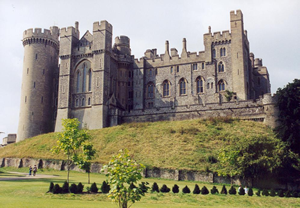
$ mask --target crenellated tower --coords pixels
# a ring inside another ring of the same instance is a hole
[[[56,117],[56,111],[55,109],[57,93],[56,88],[57,84],[58,66],[58,57],[59,43],[58,39],[59,35],[59,28],[54,26],[49,29],[51,30],[44,29],[44,31],[39,28],[25,30],[23,34],[24,58],[21,94],[20,113],[17,140],[18,142],[23,140],[43,133],[52,132],[54,129],[54,125]]]

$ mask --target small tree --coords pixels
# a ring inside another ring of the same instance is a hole
[[[53,192],[54,184],[55,183],[51,182],[49,188],[49,192]]]
[[[279,197],[284,197],[284,193],[283,190],[279,190],[277,194]]]
[[[234,175],[240,174],[238,165],[237,160],[239,156],[240,151],[236,150],[228,149],[224,149],[220,151],[218,158],[222,167],[218,170],[218,174],[224,176],[225,176],[229,175],[231,180],[231,187],[233,183],[232,180],[232,179]]]
[[[81,182],[79,182],[79,184],[77,186],[77,191],[75,192],[79,193],[82,193],[83,191],[84,186],[83,186]]]
[[[175,193],[179,193],[179,186],[176,184],[175,184],[172,189],[172,192]]]
[[[201,190],[201,194],[204,195],[210,194],[209,193],[209,192],[207,188],[205,187],[207,186],[203,186]]]
[[[227,195],[227,190],[224,184],[221,191],[221,194],[223,194]]]
[[[170,192],[170,188],[168,188],[164,183],[160,190],[160,192],[165,193],[166,193]]]
[[[248,193],[249,196],[253,196],[253,190],[250,186]]]
[[[261,196],[261,190],[260,189],[255,193],[257,196]]]
[[[288,190],[287,190],[284,195],[286,196],[284,197],[291,197],[291,192]]]
[[[69,183],[66,181],[65,181],[62,187],[62,193],[69,193]]]
[[[188,186],[185,186],[182,191],[184,193],[190,193],[190,188],[189,190]]]
[[[129,207],[135,202],[140,200],[145,194],[141,188],[139,181],[142,177],[141,173],[145,167],[144,165],[136,163],[130,156],[128,153],[128,150],[120,150],[118,155],[115,155],[104,168],[107,172],[106,176],[108,176],[108,183],[111,189],[108,197],[114,201],[118,203],[119,208],[125,208]],[[134,184],[135,188],[130,188],[130,184]],[[132,204],[129,205],[130,201]]]
[[[196,183],[193,191],[193,194],[200,194],[200,192],[201,192],[199,187]]]
[[[73,183],[74,184],[71,184],[70,188],[70,192],[76,194],[77,192],[77,185]]]
[[[60,184],[55,184],[53,188],[53,194],[58,194],[62,193],[62,188],[58,185]]]
[[[51,150],[57,154],[62,151],[67,157],[67,172],[68,170],[67,177],[67,181],[69,184],[69,178],[70,168],[73,163],[74,165],[74,162],[78,163],[79,162],[81,157],[79,155],[82,150],[81,148],[85,146],[85,142],[89,140],[90,139],[90,135],[88,134],[86,130],[79,130],[79,123],[78,119],[74,118],[75,119],[63,119],[62,122],[63,127],[63,131],[58,134],[57,146],[56,146]]]
[[[159,192],[159,188],[156,182],[154,182],[151,189],[151,192],[157,192],[158,193]]]
[[[110,186],[105,182],[107,181],[103,181],[101,188],[101,192],[107,194],[105,193],[109,193],[110,189]]]
[[[270,194],[271,197],[275,197],[276,195],[276,193],[274,189],[271,189]]]
[[[229,194],[232,195],[236,195],[236,188],[232,186],[231,187],[229,190]]]
[[[98,189],[96,183],[95,182],[91,185],[90,190],[92,193],[97,193],[98,191]]]
[[[211,194],[219,194],[219,192],[217,188],[215,187],[217,186],[213,186],[213,188],[211,190]]]

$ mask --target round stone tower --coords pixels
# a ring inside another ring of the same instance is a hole
[[[57,92],[58,66],[58,57],[59,43],[58,39],[59,35],[59,31],[58,27],[51,27],[50,30],[44,29],[44,32],[39,28],[24,30],[23,36],[24,56],[21,95],[20,114],[17,138],[17,142],[24,140],[24,139],[32,137],[42,133],[46,133],[54,130],[55,112]]]

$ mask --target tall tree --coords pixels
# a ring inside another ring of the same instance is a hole
[[[293,152],[300,153],[300,79],[294,79],[293,83],[289,83],[283,88],[278,88],[276,93],[278,98],[277,105],[279,109],[279,117],[278,121],[280,122],[276,130],[281,139],[287,143]]]
[[[144,165],[136,163],[130,156],[128,153],[128,150],[120,150],[118,154],[112,157],[112,158],[107,165],[103,167],[103,171],[106,170],[107,172],[106,176],[108,176],[108,183],[111,188],[110,192],[108,196],[110,198],[114,201],[118,203],[119,208],[127,208],[137,201],[141,200],[141,197],[145,195],[144,191],[145,187],[142,183],[138,183],[142,177],[141,173],[145,167]],[[130,201],[132,203],[129,205]]]
[[[76,160],[78,163],[80,159],[81,160],[80,154],[82,150],[81,147],[85,145],[86,142],[90,139],[90,135],[88,134],[86,130],[80,130],[79,127],[79,123],[78,119],[74,118],[75,119],[63,119],[62,122],[63,127],[63,131],[58,134],[57,141],[57,146],[55,146],[52,150],[56,153],[58,153],[62,151],[67,157],[67,172],[68,170],[67,179],[68,184],[69,182],[69,176],[71,164],[72,166]]]

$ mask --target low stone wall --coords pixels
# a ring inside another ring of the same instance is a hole
[[[178,181],[182,181],[184,180],[205,182],[214,183],[221,183],[230,184],[232,180],[228,177],[224,177],[216,175],[217,174],[199,172],[195,171],[179,170],[160,168],[146,168],[143,172],[143,176],[146,178],[157,178],[170,179]],[[27,167],[37,165],[39,169],[45,168],[49,169],[60,170],[67,170],[66,161],[54,160],[41,159],[25,158],[20,159],[18,158],[0,158],[0,163],[1,167],[17,167],[15,168]],[[258,179],[247,179],[235,177],[232,179],[233,185],[246,185],[250,187],[265,188],[272,189],[278,189],[300,190],[300,184],[294,183],[286,183],[280,182],[275,178],[269,175],[269,177]],[[96,173],[100,173],[103,165],[99,163],[92,163],[91,168],[91,172]],[[76,171],[85,172],[75,165],[72,165],[70,169]]]

